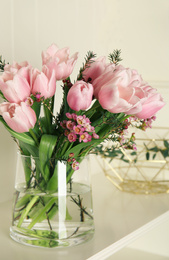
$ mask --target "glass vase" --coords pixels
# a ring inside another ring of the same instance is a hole
[[[20,243],[27,245],[38,247],[66,247],[79,244],[91,239],[94,233],[94,224],[92,202],[92,197],[89,167],[89,157],[79,159],[80,163],[78,170],[74,171],[69,163],[66,161],[54,159],[45,164],[38,159],[40,158],[35,158],[18,154],[18,158],[16,172],[15,191],[13,203],[13,209],[12,224],[10,228],[10,234],[11,238]],[[45,167],[45,173],[48,173],[48,176],[43,176],[43,171],[42,167]]]

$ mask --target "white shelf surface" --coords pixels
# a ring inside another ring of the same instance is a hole
[[[123,249],[115,254],[114,254],[110,257],[106,259],[109,260],[122,260],[126,259],[131,260],[163,260],[168,260],[169,258],[162,255],[150,253],[142,250],[133,249],[129,248],[125,248]]]
[[[81,245],[70,248],[57,249],[57,248],[52,249],[36,248],[22,245],[12,240],[9,236],[9,231],[11,216],[12,202],[8,201],[0,204],[0,253],[0,259],[5,260],[13,259],[14,260],[35,260],[39,259],[44,260],[48,259],[53,260],[55,259],[60,260],[100,260],[107,259],[116,252],[126,246],[145,233],[166,220],[169,219],[169,194],[147,195],[136,195],[119,191],[107,180],[103,174],[99,173],[92,176],[93,190],[94,220],[95,218],[95,234],[92,240]]]

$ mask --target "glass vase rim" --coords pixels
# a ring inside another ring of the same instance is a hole
[[[21,154],[21,153],[19,150],[17,153],[18,156],[26,158],[30,158],[31,157],[33,159],[39,159],[39,156],[34,156],[30,154],[30,155]],[[67,162],[68,158],[70,158],[69,156],[67,159],[63,157],[64,158],[54,157],[49,158],[52,160],[64,161]],[[78,157],[75,156],[76,159],[84,159],[82,160],[87,159],[88,159],[90,155],[91,154],[88,154],[84,156],[76,156]]]

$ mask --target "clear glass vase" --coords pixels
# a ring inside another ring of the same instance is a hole
[[[65,247],[79,244],[91,239],[94,233],[94,226],[91,188],[88,157],[81,159],[80,165],[78,170],[74,171],[68,162],[54,159],[45,164],[37,158],[21,155],[19,153],[16,172],[15,191],[13,206],[12,224],[10,228],[10,236],[16,241],[23,244],[39,247]],[[45,167],[45,176],[44,176],[42,167]]]

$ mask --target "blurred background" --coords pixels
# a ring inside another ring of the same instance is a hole
[[[14,60],[18,62],[26,60],[31,63],[34,67],[41,69],[41,52],[53,43],[55,43],[61,48],[68,46],[70,49],[71,55],[78,51],[79,53],[79,58],[71,78],[74,80],[87,52],[90,50],[94,51],[98,56],[107,56],[115,49],[121,49],[122,53],[122,64],[133,69],[137,69],[144,79],[161,92],[165,101],[169,103],[169,34],[169,0],[70,0],[0,0],[0,12],[1,16],[0,37],[0,54],[6,62],[12,63]],[[0,202],[7,200],[12,198],[15,173],[16,157],[16,152],[17,148],[9,133],[4,128],[2,124],[0,126],[0,167],[1,174],[0,187]],[[169,105],[167,104],[158,114],[155,125],[169,126],[169,117],[168,113]],[[57,95],[59,100],[61,100],[61,94],[60,81],[57,84]]]

